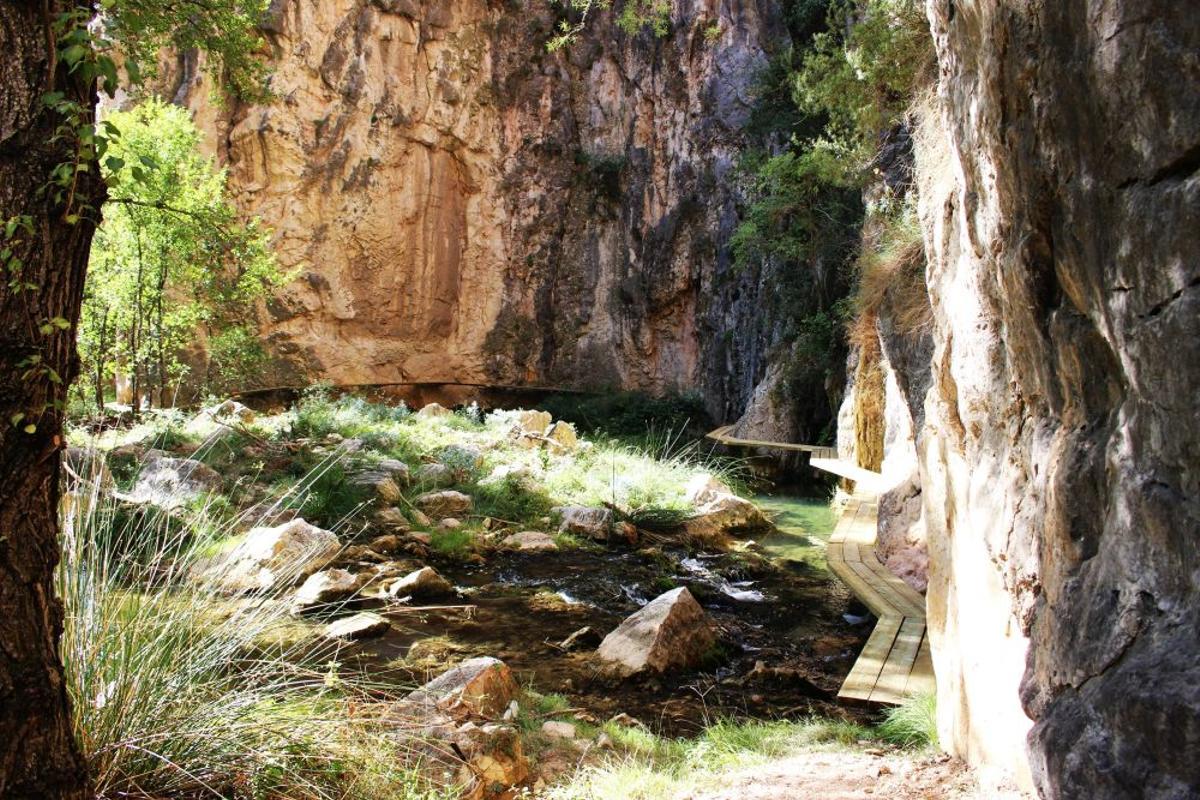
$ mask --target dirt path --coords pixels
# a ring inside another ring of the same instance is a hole
[[[946,757],[919,758],[874,754],[870,751],[846,752],[806,753],[781,759],[752,769],[736,771],[720,779],[713,788],[680,796],[677,800],[875,800],[880,797],[889,800],[1025,800],[1027,796],[1010,788],[993,786],[982,787],[973,772],[960,762]]]

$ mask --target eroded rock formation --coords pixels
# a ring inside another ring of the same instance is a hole
[[[345,385],[412,381],[704,389],[715,417],[739,413],[763,372],[770,338],[760,315],[761,275],[734,273],[726,244],[736,225],[735,161],[747,138],[743,129],[753,102],[752,86],[771,49],[787,44],[779,5],[769,0],[676,3],[670,35],[629,37],[598,16],[577,46],[553,55],[544,47],[562,10],[548,2],[504,3],[485,0],[275,0],[267,27],[277,100],[273,105],[212,107],[203,73],[186,57],[175,71],[176,98],[195,109],[229,175],[239,206],[275,227],[280,261],[301,276],[270,304],[266,330],[277,368],[267,382],[292,385],[317,376]]]
[[[940,64],[938,110],[945,159],[926,151],[922,203],[935,322],[931,380],[918,447],[931,554],[929,601],[943,741],[977,761],[1002,765],[1018,775],[1027,769],[1014,742],[1029,730],[1029,772],[1048,797],[1188,797],[1200,786],[1200,689],[1197,531],[1200,527],[1200,423],[1195,399],[1200,369],[1200,108],[1200,30],[1193,6],[1168,0],[1072,0],[1068,2],[927,0]],[[1028,719],[1011,701],[1019,692]]]

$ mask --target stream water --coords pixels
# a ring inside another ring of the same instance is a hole
[[[672,546],[629,549],[577,549],[544,554],[501,554],[480,565],[436,564],[440,572],[458,586],[473,609],[406,610],[391,614],[393,632],[367,645],[360,657],[404,682],[418,682],[443,670],[449,660],[491,654],[507,662],[521,681],[544,693],[554,691],[601,720],[623,711],[666,733],[682,735],[695,730],[713,716],[730,715],[775,718],[816,712],[848,714],[834,703],[834,696],[868,631],[845,620],[849,597],[827,570],[822,552],[834,519],[824,501],[779,496],[755,498],[776,522],[776,529],[738,553],[690,553]],[[664,677],[614,682],[596,675],[595,642],[624,618],[665,590],[687,585],[720,630],[720,653],[702,670]],[[598,636],[581,649],[566,651],[558,644],[586,625]]]

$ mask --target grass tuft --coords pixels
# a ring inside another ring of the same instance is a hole
[[[938,742],[936,704],[936,695],[931,692],[912,697],[900,705],[889,709],[884,720],[877,728],[879,734],[884,740],[904,747],[923,748],[937,748]]]

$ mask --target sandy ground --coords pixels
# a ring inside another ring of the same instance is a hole
[[[942,756],[916,759],[868,752],[817,752],[788,757],[754,769],[730,773],[713,788],[680,796],[678,800],[858,800],[882,798],[893,800],[1028,800],[1028,796],[1009,787],[997,786],[981,786],[975,774],[961,762]]]

